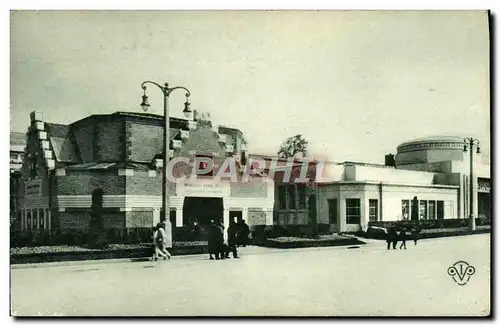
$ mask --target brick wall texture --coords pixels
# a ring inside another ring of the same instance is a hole
[[[78,211],[73,211],[59,212],[59,225],[61,231],[72,230],[77,230],[86,231],[89,229],[90,221],[90,210],[84,210]],[[125,228],[125,212],[104,212],[103,215],[104,224],[104,228],[108,229],[113,228],[121,229]]]
[[[127,228],[152,228],[153,226],[153,212],[151,211],[132,211],[130,212],[126,212],[125,217],[125,224]]]
[[[155,155],[161,153],[163,150],[163,127],[149,124],[144,124],[128,121],[126,123],[127,149],[129,154],[128,159],[134,162],[143,162],[148,163],[152,161]]]
[[[125,176],[118,176],[118,172],[115,170],[88,170],[79,172],[68,171],[66,176],[57,176],[57,195],[91,195],[94,190],[98,188],[103,189],[105,195],[121,195],[125,194]]]
[[[126,191],[127,195],[154,196],[161,196],[162,190],[162,174],[158,171],[155,177],[148,177],[146,172],[141,172],[135,171],[134,176],[130,176],[126,177]],[[169,195],[176,195],[176,184],[169,181]]]
[[[95,126],[93,122],[89,121],[84,125],[75,127],[73,131],[74,137],[76,141],[81,158],[83,163],[94,162],[94,138]]]
[[[125,156],[125,149],[124,145],[125,139],[125,121],[99,121],[96,125],[97,142],[96,149],[96,161],[103,162],[116,162],[123,161]]]

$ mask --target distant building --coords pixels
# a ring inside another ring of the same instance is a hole
[[[22,164],[24,157],[24,152],[26,144],[26,133],[12,132],[10,134],[10,212],[11,220],[13,221],[19,216],[20,208],[19,203],[21,179],[21,172]]]
[[[11,132],[10,135],[10,173],[18,172],[21,170],[22,164],[24,157],[24,151],[26,144],[26,134],[18,132]]]
[[[386,165],[361,163],[361,162],[326,163],[320,172],[317,168],[321,166],[313,162],[309,163],[310,175],[320,174],[321,180],[311,185],[291,182],[283,183],[276,179],[275,215],[274,224],[290,226],[305,226],[316,223],[323,229],[328,229],[332,232],[352,232],[366,228],[370,221],[425,220],[457,218],[465,219],[469,217],[469,152],[464,152],[463,137],[428,137],[403,143],[398,147],[394,166],[391,158],[387,158]],[[473,216],[485,219],[491,219],[491,192],[490,167],[481,163],[480,155],[474,151],[474,165]]]

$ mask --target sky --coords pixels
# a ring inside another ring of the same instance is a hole
[[[483,152],[488,158],[490,143],[489,29],[487,12],[478,11],[370,11],[41,11],[13,11],[11,15],[11,109],[11,130],[25,132],[29,124],[29,113],[34,110],[43,111],[44,121],[67,124],[92,114],[102,114],[120,111],[141,112],[142,81],[149,80],[190,88],[192,109],[210,112],[214,123],[237,128],[244,132],[250,153],[275,154],[281,142],[292,135],[301,134],[308,140],[310,155],[335,161],[353,161],[383,163],[385,153],[396,153],[397,144],[416,138],[439,135],[473,136],[480,140]],[[160,90],[149,87],[148,92],[152,113],[162,114],[163,99]],[[182,117],[184,93],[172,92],[170,116]]]

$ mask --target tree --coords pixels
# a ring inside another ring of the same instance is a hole
[[[287,158],[299,156],[306,157],[308,153],[308,141],[300,134],[293,136],[288,138],[282,143],[278,152],[278,156],[281,158]]]

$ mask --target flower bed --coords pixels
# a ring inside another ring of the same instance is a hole
[[[295,248],[313,247],[336,246],[346,246],[363,244],[365,243],[354,237],[343,236],[334,234],[335,235],[321,235],[316,238],[290,237],[283,237],[269,238],[262,241],[261,246],[267,247],[284,249]]]
[[[27,247],[11,248],[10,252],[11,258],[11,264],[34,263],[64,261],[97,260],[102,259],[137,258],[148,257],[152,255],[152,243],[143,243],[141,244],[110,244],[107,249],[91,249],[81,246],[72,246],[68,245],[54,246]],[[173,255],[183,255],[207,253],[207,243],[204,241],[195,241],[193,242],[174,242],[173,247],[168,250]]]

